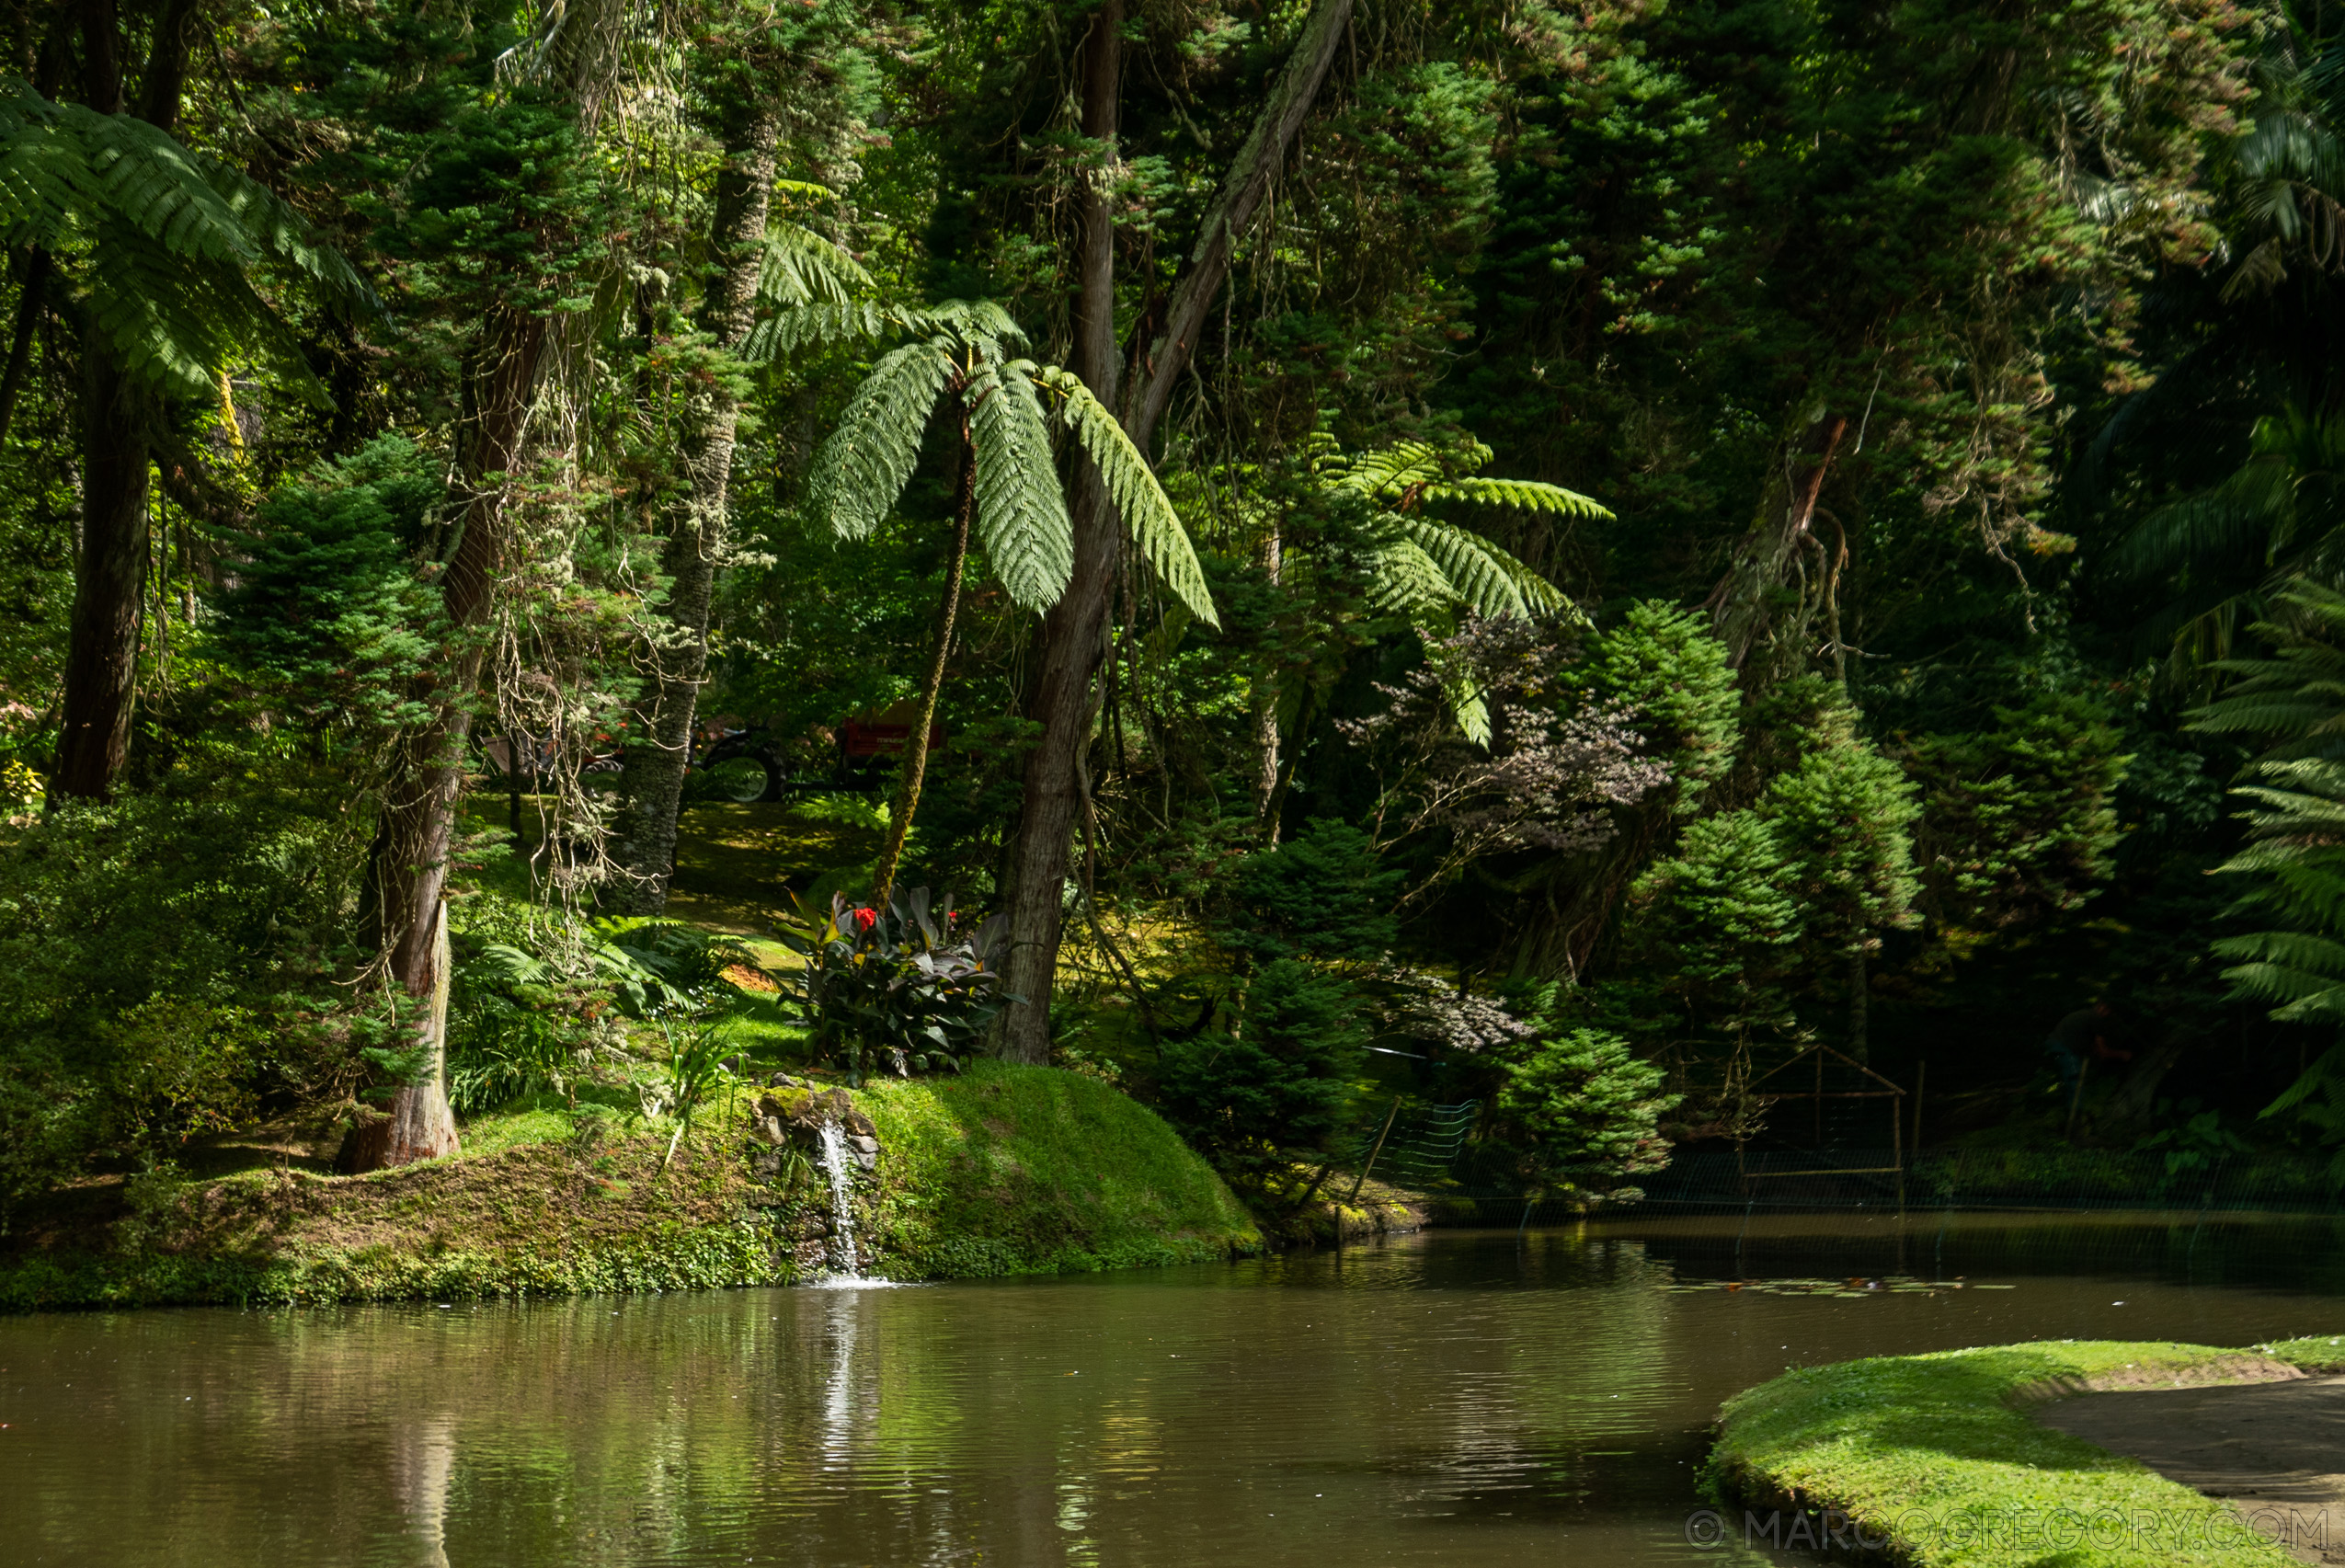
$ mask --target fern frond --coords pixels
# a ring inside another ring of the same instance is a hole
[[[1014,601],[1033,611],[1047,608],[1063,594],[1073,565],[1071,527],[1059,483],[1046,416],[1024,361],[984,367],[969,380],[964,394],[974,455],[977,523],[989,563]]]
[[[1031,373],[1062,399],[1060,417],[1095,465],[1138,549],[1173,596],[1198,619],[1218,628],[1218,615],[1188,532],[1147,461],[1121,425],[1078,376],[1058,367],[1044,367]]]
[[[18,77],[0,77],[0,245],[40,245],[64,255],[85,243],[93,325],[129,375],[164,390],[189,396],[208,395],[215,369],[239,346],[249,341],[272,350],[290,379],[316,399],[324,395],[278,318],[251,287],[250,274],[270,267],[297,275],[335,304],[372,308],[374,297],[344,258],[319,242],[292,208],[245,175],[187,147],[143,120],[47,102]]]
[[[1441,452],[1426,442],[1404,441],[1378,451],[1354,456],[1333,455],[1325,460],[1323,469],[1330,487],[1373,500],[1396,500],[1409,486],[1431,484],[1442,476]]]
[[[880,338],[899,327],[898,318],[873,302],[813,303],[783,310],[758,322],[745,339],[740,352],[745,359],[773,362],[809,347]]]
[[[2273,539],[2291,526],[2294,509],[2294,476],[2284,463],[2270,458],[2254,459],[2213,489],[2161,507],[2144,517],[2113,554],[2117,567],[2138,578],[2182,567],[2250,568],[2263,565]]]
[[[1451,594],[1481,617],[1526,617],[1560,608],[1566,601],[1560,591],[1499,546],[1462,528],[1413,513],[1399,520],[1408,537],[1437,565],[1449,582]]]
[[[1591,498],[1563,487],[1540,482],[1477,476],[1470,476],[1431,483],[1423,494],[1429,500],[1454,500],[1551,514],[1613,521],[1617,514]]]
[[[1448,574],[1403,531],[1394,530],[1373,550],[1374,571],[1369,591],[1372,606],[1382,612],[1401,614],[1417,624],[1429,614],[1456,604],[1458,597]],[[1401,521],[1388,515],[1388,523]]]
[[[875,338],[900,332],[951,338],[959,344],[976,349],[988,360],[1000,358],[1001,345],[1023,342],[1023,333],[1000,307],[988,302],[950,302],[932,307],[883,306],[874,302],[810,303],[784,309],[758,323],[745,340],[741,356],[753,361],[774,361],[809,347]]]
[[[1006,348],[1022,346],[1027,341],[1024,330],[1003,307],[991,300],[946,301],[932,306],[907,309],[902,313],[914,330],[952,331],[966,343],[983,350],[989,360],[995,359]]]
[[[816,507],[827,513],[836,535],[850,539],[866,538],[896,503],[917,461],[927,419],[954,367],[951,340],[940,338],[905,345],[884,357],[853,393],[837,428],[816,456],[809,489]]]
[[[868,272],[844,248],[800,225],[777,220],[769,226],[761,269],[759,292],[763,300],[780,306],[797,306],[816,303],[845,304],[855,292],[873,286]]]

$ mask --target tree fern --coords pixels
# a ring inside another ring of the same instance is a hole
[[[817,506],[825,510],[835,532],[842,538],[864,539],[883,521],[908,482],[920,452],[922,433],[934,403],[955,368],[951,339],[937,338],[907,345],[886,355],[854,392],[838,427],[817,455],[810,488]]]
[[[1509,615],[1523,618],[1555,610],[1566,602],[1561,592],[1501,548],[1470,531],[1413,513],[1397,519],[1407,538],[1436,564],[1447,578],[1449,592],[1479,616]]]
[[[324,395],[276,315],[251,285],[252,274],[271,269],[301,278],[337,304],[370,305],[373,297],[345,260],[316,240],[296,212],[249,177],[188,148],[145,121],[46,101],[19,77],[0,77],[0,246],[41,247],[76,273],[88,299],[88,322],[128,374],[157,390],[196,399],[212,395],[215,369],[246,343],[269,349],[291,379],[315,398]]]
[[[899,334],[949,334],[962,341],[990,346],[995,351],[1024,344],[1024,333],[1001,307],[989,302],[951,302],[922,307],[849,301],[812,303],[781,310],[761,322],[743,345],[744,358],[772,362],[811,347],[878,339]]]
[[[1477,614],[1526,616],[1561,609],[1567,601],[1559,590],[1506,551],[1471,531],[1424,514],[1419,508],[1427,500],[1505,507],[1573,516],[1609,518],[1614,514],[1577,492],[1538,482],[1483,477],[1458,469],[1477,469],[1491,459],[1490,449],[1473,441],[1448,451],[1423,441],[1404,441],[1370,452],[1348,455],[1323,438],[1314,464],[1322,487],[1376,503],[1385,514],[1385,532],[1376,558],[1378,574],[1395,583],[1386,601],[1429,613],[1443,605],[1463,606]],[[1442,578],[1438,589],[1423,575],[1429,562]]]
[[[2307,577],[2333,578],[2345,562],[2345,413],[2324,418],[2293,406],[2258,422],[2246,463],[2215,486],[2151,511],[2126,538],[2114,557],[2119,567],[2135,578],[2169,577],[2183,592],[2174,640],[2178,663],[2200,664],[2228,655],[2239,613],[2258,591]]]
[[[2273,603],[2271,615],[2252,629],[2274,648],[2270,658],[2225,659],[2212,666],[2217,674],[2230,678],[2225,692],[2191,716],[2193,727],[2216,733],[2277,738],[2272,756],[2286,756],[2334,748],[2345,742],[2345,592],[2320,583],[2301,580],[2289,586]]]
[[[1058,475],[1047,419],[1025,361],[981,369],[971,380],[967,395],[976,476],[977,522],[989,563],[1014,601],[1037,611],[1058,601],[1070,578],[1072,563],[1071,529]]]
[[[1404,617],[1430,642],[1453,628],[1458,610],[1486,618],[1574,612],[1562,592],[1518,559],[1479,533],[1422,511],[1424,501],[1501,507],[1575,517],[1611,518],[1612,512],[1577,492],[1538,482],[1483,477],[1474,473],[1491,459],[1492,450],[1474,441],[1448,448],[1406,440],[1373,452],[1347,455],[1323,434],[1316,443],[1313,470],[1322,489],[1364,499],[1378,509],[1372,555],[1376,607]],[[1454,717],[1468,738],[1484,744],[1490,732],[1486,705],[1471,683],[1444,673],[1443,685]]]
[[[1058,366],[1035,370],[1035,377],[1061,398],[1061,421],[1071,430],[1097,469],[1136,546],[1175,598],[1197,618],[1217,628],[1220,624],[1192,544],[1177,512],[1142,453],[1134,446],[1123,427],[1078,377]]]
[[[1420,544],[1401,532],[1405,525],[1395,518],[1393,536],[1377,549],[1370,594],[1377,609],[1417,621],[1456,603],[1457,594],[1448,574]]]
[[[1374,500],[1398,500],[1413,486],[1422,486],[1442,477],[1439,450],[1421,441],[1403,441],[1385,449],[1350,457],[1330,447],[1321,464],[1328,487]]]
[[[2217,870],[2248,884],[2233,914],[2256,921],[2264,928],[2214,940],[2213,955],[2235,962],[2223,973],[2236,995],[2266,1003],[2276,1021],[2336,1029],[2345,1025],[2345,761],[2339,755],[2345,728],[2344,594],[2321,583],[2297,582],[2281,594],[2277,616],[2258,628],[2276,647],[2271,659],[2226,661],[2217,668],[2234,680],[2231,690],[2192,717],[2193,728],[2266,736],[2276,742],[2232,794],[2245,804],[2249,842]],[[2292,1114],[2328,1141],[2345,1143],[2345,1043],[2321,1055],[2262,1115]],[[2345,1186],[2345,1150],[2340,1150],[2330,1174]]]

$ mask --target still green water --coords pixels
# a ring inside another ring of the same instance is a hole
[[[793,1288],[553,1302],[264,1311],[200,1309],[0,1320],[0,1560],[11,1564],[890,1564],[1642,1565],[1801,1561],[1686,1543],[1707,1426],[1722,1400],[1792,1365],[2045,1336],[2169,1338],[2228,1344],[2345,1329],[2334,1223],[1947,1226],[1727,1220],[1514,1232],[1441,1232],[1339,1253],[1118,1276],[876,1289]],[[1900,1254],[1921,1281],[1962,1271],[1967,1288],[1833,1294],[1723,1289],[1728,1276],[1892,1273]]]

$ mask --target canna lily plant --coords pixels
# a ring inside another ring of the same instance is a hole
[[[939,907],[922,887],[879,908],[852,905],[836,894],[828,911],[802,910],[800,930],[780,932],[781,940],[805,960],[802,968],[784,978],[815,1031],[818,1049],[843,1051],[852,1077],[859,1081],[866,1047],[898,1055],[908,1071],[955,1071],[994,1015],[1012,998],[1000,990],[1007,925],[1000,915],[972,926],[947,895]]]

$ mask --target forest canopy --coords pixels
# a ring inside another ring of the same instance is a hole
[[[666,1072],[678,1116],[720,1069],[676,1033],[762,1007],[731,1041],[842,1071],[947,1071],[980,1054],[1103,1074],[1146,1099],[1237,1180],[1278,1189],[1355,1146],[1392,1093],[1481,1106],[1480,1159],[1536,1188],[1612,1190],[1682,1149],[1766,1137],[1765,1074],[1816,1045],[1941,1096],[1933,1139],[2310,1157],[2345,1175],[2339,663],[2345,636],[2345,35],[2323,11],[2214,0],[1795,4],[1789,0],[1096,0],[301,3],[128,0],[11,10],[0,99],[0,1211],[90,1171],[157,1169],[204,1139],[275,1116],[334,1116],[354,1170],[452,1151],[463,1116],[513,1094]]]

